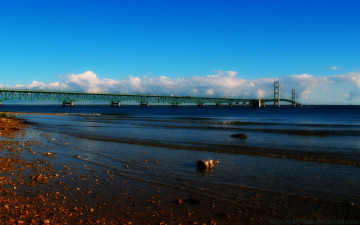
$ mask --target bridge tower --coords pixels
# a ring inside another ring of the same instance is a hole
[[[280,85],[279,81],[275,81],[274,84],[274,107],[280,107]]]
[[[296,91],[294,88],[292,91],[292,102],[293,100],[292,105],[294,107],[296,107]]]

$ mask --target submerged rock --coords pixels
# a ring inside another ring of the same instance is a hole
[[[247,137],[247,135],[243,133],[239,133],[241,134],[232,134],[231,137],[243,139],[246,139]]]
[[[215,164],[217,164],[220,162],[217,160],[201,160],[197,161],[197,166],[199,170],[210,170],[214,168]]]
[[[197,161],[198,170],[199,169],[205,169],[212,168],[214,167],[214,163],[213,160],[201,160]]]

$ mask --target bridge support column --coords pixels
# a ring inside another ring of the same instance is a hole
[[[177,108],[181,105],[177,104],[172,104],[171,107],[176,108]]]
[[[221,108],[221,104],[217,103],[216,106],[217,108]]]
[[[296,98],[296,91],[294,88],[292,91],[292,106],[296,108],[297,107]]]
[[[243,103],[243,107],[246,108],[246,104],[248,103],[244,102]]]
[[[111,102],[111,107],[120,107],[120,102]]]
[[[256,100],[251,103],[251,104],[253,108],[261,108],[261,100],[259,99]]]
[[[75,106],[74,105],[73,102],[68,102],[64,101],[63,103],[63,107],[66,107],[64,106],[69,105],[71,107]]]
[[[144,107],[149,108],[149,103],[142,103],[141,102],[140,107]]]
[[[199,103],[196,105],[200,108],[203,107],[203,103]]]
[[[234,103],[236,104],[236,107],[239,107],[239,102]]]
[[[233,104],[231,103],[228,104],[230,109],[231,107],[232,109]]]

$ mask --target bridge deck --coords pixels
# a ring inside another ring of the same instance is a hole
[[[243,104],[247,104],[259,107],[266,102],[274,102],[274,99],[253,99],[231,98],[196,97],[186,96],[171,96],[149,95],[118,94],[96,93],[67,92],[51,91],[20,90],[0,90],[0,103],[3,101],[17,100],[24,101],[59,101],[64,103],[62,104],[72,104],[76,101],[102,101],[109,102],[113,104],[120,104],[120,102],[136,102],[142,105],[157,104],[168,104],[176,106],[183,104],[196,104],[200,106],[207,104],[213,104],[220,106],[223,104],[236,105]],[[287,99],[280,99],[280,101],[296,104],[293,100]]]

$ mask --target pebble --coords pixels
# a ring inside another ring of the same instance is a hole
[[[183,202],[184,201],[180,198],[179,197],[176,201],[177,204],[181,205]]]

